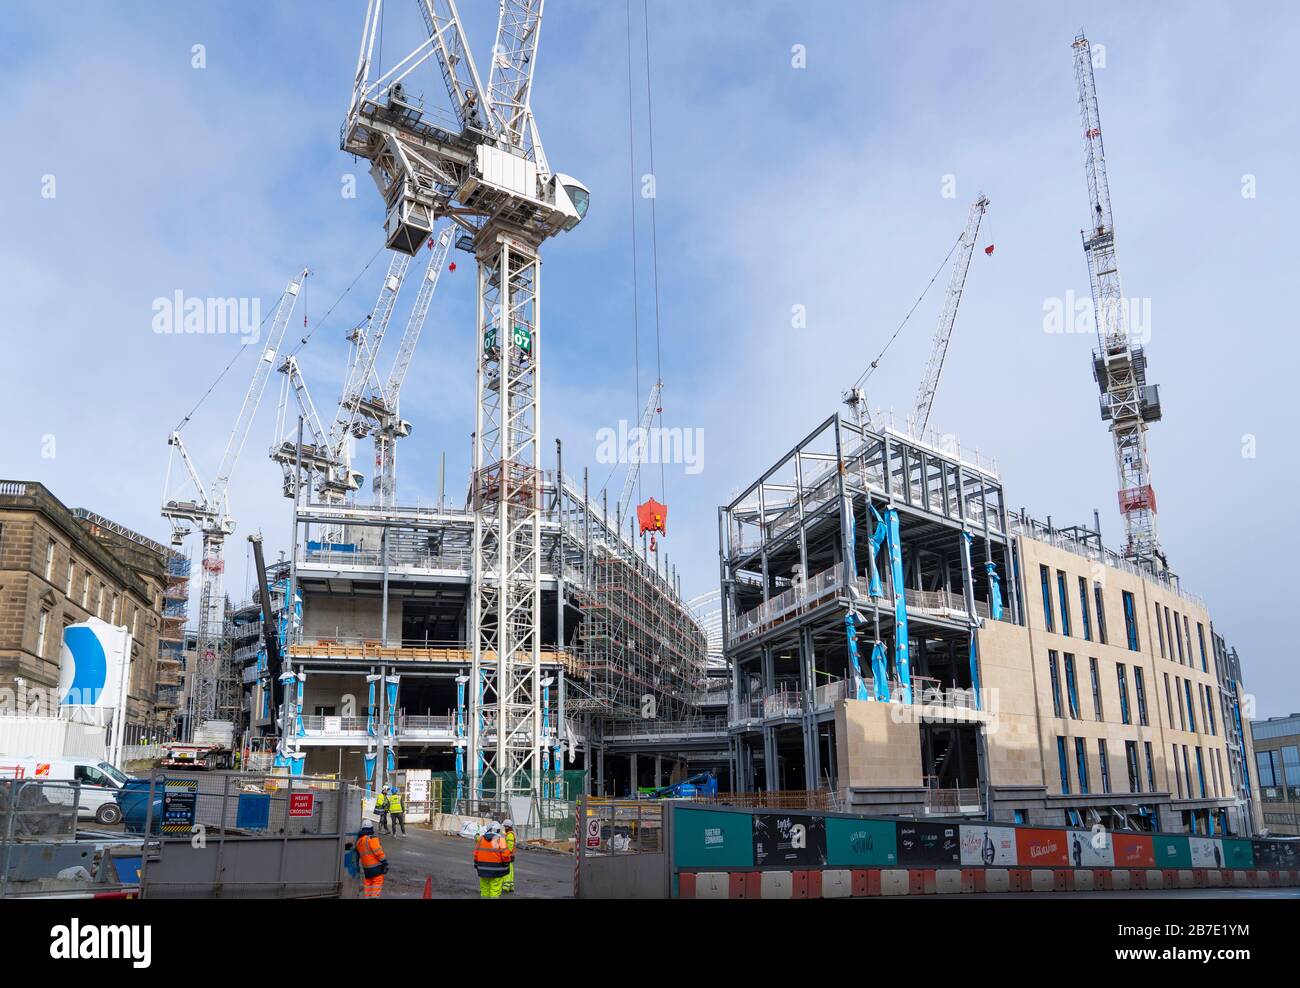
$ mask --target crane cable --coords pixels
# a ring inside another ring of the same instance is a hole
[[[645,43],[647,122],[648,130],[647,141],[651,179],[656,185],[650,201],[652,254],[652,276],[654,291],[655,340],[656,360],[656,380],[660,387],[657,410],[659,424],[662,431],[662,370],[660,316],[660,296],[658,270],[656,207],[657,193],[657,178],[654,161],[653,98],[651,78],[651,56],[648,14],[648,0],[642,0]],[[667,503],[665,466],[662,455],[660,461],[661,485],[661,499]]]
[[[918,297],[882,349],[854,383],[853,388],[860,388],[877,368],[880,361],[898,336],[950,260],[957,247],[961,242],[964,232],[958,237],[922,292]]]
[[[303,337],[289,356],[296,356],[321,327],[384,250],[381,246],[328,309],[317,324]],[[178,432],[187,424],[231,368],[244,352],[253,348],[249,346],[241,346],[239,350],[218,374],[214,380],[193,407],[183,418],[173,431]],[[259,338],[263,328],[284,299],[285,292],[282,291],[275,307],[263,318],[259,328]]]

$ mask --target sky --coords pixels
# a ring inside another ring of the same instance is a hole
[[[695,431],[701,460],[644,469],[640,492],[669,504],[665,552],[690,596],[718,585],[717,510],[824,419],[897,327],[947,254],[979,192],[991,199],[972,266],[930,422],[996,461],[1011,505],[1063,525],[1090,521],[1097,507],[1107,544],[1121,544],[1112,444],[1098,415],[1089,332],[1047,333],[1046,313],[1089,295],[1079,231],[1089,213],[1070,44],[1081,27],[1106,56],[1096,75],[1125,293],[1144,312],[1150,380],[1160,385],[1165,418],[1148,435],[1162,542],[1185,586],[1206,598],[1217,630],[1239,649],[1259,717],[1300,710],[1285,560],[1300,557],[1300,538],[1285,499],[1300,487],[1294,381],[1300,362],[1290,290],[1296,279],[1300,129],[1293,88],[1300,13],[1285,4],[996,3],[667,0],[553,0],[546,9],[532,103],[552,168],[580,177],[593,193],[585,222],[545,245],[543,272],[543,446],[563,439],[566,473],[621,491],[624,469],[598,462],[601,430],[636,421],[655,376],[663,377],[662,425]],[[365,4],[287,0],[214,4],[8,3],[0,93],[12,143],[0,163],[1,385],[12,418],[0,435],[0,475],[45,483],[56,495],[166,542],[168,526],[158,513],[169,471],[168,433],[178,426],[204,480],[215,474],[259,351],[235,334],[159,332],[158,314],[176,297],[258,299],[265,317],[297,271],[310,270],[287,334],[322,415],[330,418],[343,382],[348,330],[366,316],[383,277],[383,205],[362,163],[339,151]],[[414,431],[398,451],[398,502],[436,500],[440,457],[446,453],[448,498],[463,499],[473,424],[473,260],[457,253],[457,271],[444,273],[401,400]],[[288,547],[291,509],[266,450],[273,442],[281,375],[272,375],[230,485],[237,531],[227,544],[227,591],[238,600],[250,595],[247,533],[262,530],[271,560]],[[909,409],[939,313],[946,271],[921,302],[868,384],[872,407]],[[386,66],[418,41],[416,6],[389,0],[383,41]],[[460,0],[469,40],[485,73],[497,4]],[[441,80],[430,66],[412,82],[431,106],[447,106]],[[381,369],[390,365],[411,292],[398,305]]]

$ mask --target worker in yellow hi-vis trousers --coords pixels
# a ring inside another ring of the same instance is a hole
[[[500,898],[503,881],[508,871],[508,853],[499,822],[492,821],[476,840],[473,857],[474,863],[480,882],[480,895],[484,898]]]
[[[514,866],[516,839],[513,821],[507,818],[503,823],[509,868],[502,886],[502,892],[507,894],[515,892],[515,871]]]

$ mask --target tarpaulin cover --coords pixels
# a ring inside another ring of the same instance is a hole
[[[977,634],[972,628],[969,653],[969,661],[972,686],[974,693],[975,710],[981,709],[981,689],[979,672]]]
[[[869,506],[872,514],[877,522],[870,538],[870,542],[873,564],[869,570],[869,594],[873,597],[882,597],[882,589],[879,574],[879,567],[873,563],[877,558],[880,547],[886,538],[887,532],[886,526],[880,515],[873,506]]]
[[[399,678],[396,676],[389,676],[386,681],[387,695],[387,700],[388,728],[390,732],[395,732],[395,719]]]
[[[367,730],[368,735],[372,736],[376,734],[375,723],[375,684],[378,677],[374,676],[367,676],[368,686]]]
[[[883,642],[878,641],[874,643],[871,657],[875,695],[875,699],[885,702],[889,701],[888,670],[888,661],[885,647]]]
[[[911,704],[913,700],[910,670],[908,624],[905,595],[898,510],[890,507],[886,512],[891,569],[895,598],[895,670],[902,689],[903,702]]]
[[[368,783],[373,779],[377,758],[373,751],[369,751],[364,755],[365,775]]]
[[[856,629],[856,620],[855,615],[851,610],[845,617],[846,635],[848,654],[854,685],[854,700],[865,700],[870,699],[862,673]]]
[[[985,565],[990,584],[990,612],[992,619],[996,621],[1002,619],[1003,609],[999,578],[996,564],[988,560]]]

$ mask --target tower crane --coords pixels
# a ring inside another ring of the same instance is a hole
[[[354,423],[353,432],[373,428],[375,448],[375,470],[372,485],[376,505],[391,507],[395,505],[396,467],[396,440],[410,435],[411,425],[399,416],[400,392],[424,326],[432,299],[451,246],[456,226],[447,223],[436,240],[431,242],[431,253],[391,369],[386,382],[381,387],[375,378],[367,397],[359,404],[359,411],[364,417],[359,425]]]
[[[989,204],[989,199],[982,194],[970,205],[966,226],[959,240],[944,305],[933,336],[930,355],[916,394],[912,419],[912,427],[917,438],[923,437],[927,425],[941,372],[949,345],[982,218]]]
[[[171,432],[168,442],[180,456],[193,493],[189,501],[167,496],[160,513],[172,523],[171,544],[179,546],[195,526],[201,531],[203,551],[198,636],[199,670],[191,701],[192,723],[215,717],[219,710],[235,708],[234,684],[223,665],[225,659],[223,574],[225,538],[235,530],[235,522],[229,511],[229,483],[259,405],[304,279],[311,273],[306,269],[288,283],[276,306],[271,325],[216,474],[210,485],[205,488],[178,431]],[[167,483],[170,494],[170,468]]]
[[[550,169],[531,108],[531,90],[537,59],[544,0],[502,0],[487,87],[483,86],[454,0],[418,0],[428,37],[386,71],[372,78],[375,45],[382,32],[382,0],[369,0],[352,93],[343,132],[342,150],[371,161],[371,174],[385,202],[385,231],[389,248],[413,255],[431,234],[436,219],[449,216],[461,231],[456,244],[473,252],[477,258],[476,412],[471,499],[474,521],[472,549],[472,674],[479,714],[471,717],[468,751],[475,795],[481,797],[490,778],[498,797],[538,793],[541,781],[540,570],[540,246],[545,239],[576,226],[588,212],[589,192],[581,182]],[[456,123],[440,125],[406,89],[411,74],[431,58],[439,65]]]
[[[284,478],[284,496],[292,498],[296,496],[297,486],[296,466],[300,461],[310,474],[319,474],[323,477],[336,475],[348,466],[337,461],[295,357],[289,354],[277,369],[285,375],[278,409],[276,435],[283,437],[270,449],[270,457],[281,465]],[[293,430],[286,432],[289,427],[287,419],[288,394],[291,389],[295,396],[296,403],[303,420],[304,440],[300,451]]]
[[[1158,540],[1155,496],[1151,481],[1146,435],[1148,424],[1162,418],[1158,386],[1146,382],[1146,359],[1143,346],[1134,345],[1129,332],[1116,251],[1114,227],[1090,44],[1082,33],[1073,42],[1075,76],[1083,134],[1091,220],[1081,236],[1087,261],[1099,344],[1092,356],[1094,376],[1100,391],[1101,419],[1110,422],[1119,485],[1118,500],[1126,531],[1125,556],[1158,575],[1167,571],[1167,560]]]
[[[399,293],[409,266],[410,256],[404,253],[394,252],[374,306],[369,315],[347,335],[351,345],[347,373],[337,410],[328,435],[328,447],[335,466],[332,472],[322,477],[319,491],[326,502],[340,502],[361,485],[361,474],[351,469],[350,438],[363,438],[369,430],[363,420],[362,408],[365,403],[365,390],[374,377],[376,361]]]

